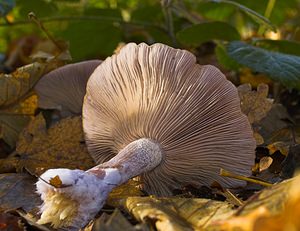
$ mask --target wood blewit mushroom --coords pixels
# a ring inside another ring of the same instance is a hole
[[[52,223],[55,227],[64,226],[75,229],[88,223],[102,207],[110,191],[134,176],[140,180],[142,188],[149,193],[161,196],[171,195],[172,190],[189,184],[210,186],[215,180],[225,187],[235,187],[242,186],[244,182],[219,176],[220,168],[230,169],[239,174],[250,175],[254,159],[255,142],[247,117],[241,112],[237,89],[216,67],[208,65],[202,66],[196,63],[196,58],[192,53],[160,44],[150,45],[129,43],[119,53],[108,58],[98,66],[89,79],[83,107],[83,127],[89,152],[100,165],[86,171],[63,169],[53,169],[47,171],[40,177],[47,181],[58,175],[64,184],[71,187],[55,188],[41,180],[37,181],[37,189],[44,201],[40,223]]]

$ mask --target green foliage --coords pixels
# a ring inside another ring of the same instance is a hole
[[[163,4],[159,1],[144,0],[146,1],[130,0],[102,1],[92,0],[87,1],[71,0],[26,0],[16,0],[15,7],[12,0],[1,1],[0,11],[3,16],[9,12],[13,18],[11,24],[15,27],[6,27],[4,19],[0,24],[0,33],[4,35],[0,37],[0,52],[5,53],[10,43],[25,35],[34,34],[40,37],[46,36],[35,25],[26,21],[28,13],[32,11],[39,17],[50,33],[56,38],[68,41],[70,45],[70,51],[74,61],[96,58],[103,59],[112,54],[120,42],[145,42],[149,44],[159,42],[182,48],[205,51],[205,42],[213,41],[216,45],[215,49],[211,49],[221,65],[230,70],[238,70],[241,64],[246,65],[254,70],[269,74],[274,80],[279,80],[289,87],[295,87],[298,83],[291,83],[289,74],[283,81],[283,73],[279,77],[268,69],[263,71],[264,66],[258,64],[254,57],[250,56],[242,57],[239,53],[239,59],[232,55],[224,46],[224,42],[236,40],[241,41],[245,40],[252,41],[255,50],[261,48],[266,50],[259,50],[263,55],[270,54],[272,58],[287,54],[292,55],[300,55],[300,44],[292,39],[297,40],[297,21],[299,0],[274,1],[274,5],[270,9],[268,0],[251,1],[243,0],[211,0],[193,1],[189,0],[177,1],[171,1],[167,4]],[[282,33],[283,40],[270,40],[267,33],[276,29]],[[229,48],[233,47],[235,43],[230,43]]]
[[[269,75],[274,81],[280,81],[284,85],[291,88],[295,88],[300,89],[300,57],[271,51],[253,46],[239,41],[235,41],[228,44],[227,50],[229,56],[239,63],[249,67],[253,70],[262,73]]]
[[[249,16],[255,21],[259,24],[263,25],[270,29],[274,31],[276,30],[275,26],[265,17],[261,15],[255,11],[249,8],[244,5],[240,4],[235,1],[225,0],[210,0],[210,1],[218,3],[228,4],[233,6],[237,8]]]
[[[54,15],[58,10],[57,5],[50,1],[42,0],[25,0],[27,1],[21,0],[17,0],[17,4],[19,8],[19,12],[20,16],[24,19],[26,19],[29,12],[36,12],[38,17],[44,17]]]
[[[216,47],[215,50],[216,55],[219,63],[225,67],[225,68],[234,70],[238,70],[238,69],[241,65],[238,64],[234,59],[230,58],[228,54],[227,55],[226,47],[223,45],[219,43]]]
[[[203,23],[191,26],[182,30],[177,33],[177,39],[184,45],[197,47],[197,46],[201,45],[201,43],[213,40],[223,40],[227,41],[238,40],[240,39],[240,36],[238,32],[235,28],[231,26],[227,23],[221,22],[206,22],[208,23]]]

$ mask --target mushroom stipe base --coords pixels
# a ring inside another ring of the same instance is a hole
[[[42,215],[39,224],[50,223],[55,227],[67,227],[76,229],[89,222],[90,218],[95,216],[99,210],[103,205],[112,189],[134,177],[146,172],[150,171],[162,162],[162,149],[158,143],[150,139],[140,139],[131,143],[119,152],[119,154],[107,162],[96,166],[86,171],[63,169],[52,169],[45,172],[41,177],[43,180],[48,181],[58,175],[64,184],[68,185],[68,187],[62,188],[56,188],[48,184],[41,180],[37,181],[37,190],[44,202],[41,208]]]

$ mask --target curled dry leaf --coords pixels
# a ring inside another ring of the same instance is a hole
[[[257,91],[252,91],[251,89],[251,85],[249,84],[243,84],[238,87],[239,96],[241,101],[241,108],[243,113],[247,115],[249,120],[251,124],[259,122],[261,119],[265,117],[272,107],[273,99],[267,98],[268,94],[268,85],[264,84],[259,84],[257,88]]]
[[[31,121],[27,127],[21,134],[16,149],[16,154],[10,157],[4,162],[2,163],[3,165],[10,164],[14,165],[18,169],[25,167],[35,174],[39,174],[50,168],[60,168],[58,167],[69,168],[85,169],[94,165],[94,162],[88,153],[84,141],[82,129],[81,119],[80,117],[68,118],[62,120],[47,130],[45,121],[42,115],[40,114]]]
[[[222,221],[217,222],[211,226],[209,230],[222,230],[227,231],[231,230],[252,231],[261,231],[265,230],[272,231],[281,231],[300,230],[300,222],[299,218],[300,214],[300,175],[294,178],[273,186],[262,191],[257,195],[249,199],[248,203],[240,210],[238,216],[237,214],[228,219],[222,219]]]
[[[233,214],[233,210],[229,204],[225,202],[215,201],[207,199],[176,198],[166,198],[144,197],[129,197],[123,201],[125,207],[137,220],[146,222],[150,220],[154,222],[157,230],[166,231],[176,231],[195,230],[203,229],[215,221],[222,218],[226,219],[228,217]]]

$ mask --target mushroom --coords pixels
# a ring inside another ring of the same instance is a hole
[[[110,191],[115,187],[134,177],[139,179],[142,187],[146,192],[160,196],[170,196],[173,189],[189,184],[210,186],[215,180],[225,187],[234,187],[243,186],[244,182],[219,176],[220,167],[231,170],[239,174],[250,175],[254,159],[255,142],[248,119],[241,111],[237,89],[216,67],[209,65],[202,66],[196,63],[196,58],[192,53],[160,44],[150,45],[129,43],[119,53],[108,58],[98,66],[89,79],[83,107],[83,127],[89,152],[99,164],[88,171],[61,169],[53,169],[45,172],[37,183],[37,190],[44,201],[40,223],[52,223],[55,227],[67,226],[71,229],[77,229],[88,223],[102,207]],[[57,188],[45,183],[58,175],[65,187]]]
[[[38,101],[38,107],[44,109],[52,109],[60,111],[60,116],[64,118],[73,115],[80,115],[82,111],[83,100],[86,92],[86,86],[88,79],[92,73],[95,69],[101,62],[100,60],[88,60],[90,61],[78,62],[80,63],[69,64],[50,72],[41,78],[41,79],[34,88],[39,98]]]

